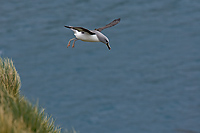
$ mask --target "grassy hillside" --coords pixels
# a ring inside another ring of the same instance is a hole
[[[43,109],[39,109],[37,105],[32,105],[25,97],[21,96],[19,92],[20,90],[20,86],[21,84],[19,75],[16,70],[11,59],[2,59],[0,56],[0,133],[53,133],[60,133],[60,129],[54,125],[54,123],[53,119],[49,117],[45,114]],[[71,131],[74,132],[76,131]]]

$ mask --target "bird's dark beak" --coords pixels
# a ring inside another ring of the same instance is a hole
[[[107,46],[110,51],[111,48],[109,44],[110,43],[106,43]]]

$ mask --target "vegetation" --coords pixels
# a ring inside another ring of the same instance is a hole
[[[48,117],[44,112],[44,109],[39,109],[37,105],[33,105],[23,96],[21,96],[19,92],[21,83],[20,78],[13,64],[12,60],[8,59],[2,59],[0,56],[0,133],[60,133],[61,131],[59,128],[54,126],[54,122],[52,118]],[[70,132],[75,132],[74,130]]]

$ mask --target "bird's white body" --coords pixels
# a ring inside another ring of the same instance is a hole
[[[92,35],[89,34],[85,32],[83,33],[84,32],[80,32],[76,30],[72,29],[74,33],[74,35],[75,35],[77,39],[88,42],[100,42],[100,40],[98,38],[96,34]]]

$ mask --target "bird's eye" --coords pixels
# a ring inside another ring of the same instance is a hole
[[[81,33],[84,34],[84,32]]]

